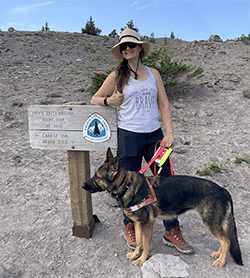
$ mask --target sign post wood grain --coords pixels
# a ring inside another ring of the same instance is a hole
[[[72,219],[74,224],[73,229],[73,235],[89,239],[92,235],[95,223],[99,219],[93,214],[91,194],[82,189],[81,185],[90,178],[90,166],[89,151],[96,150],[105,150],[109,147],[116,148],[117,116],[115,108],[109,107],[78,105],[71,106],[63,105],[55,105],[47,106],[36,105],[28,107],[29,128],[30,144],[32,148],[52,150],[62,150],[67,151],[68,159],[68,164]]]

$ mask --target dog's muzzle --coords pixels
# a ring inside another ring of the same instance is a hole
[[[92,178],[88,181],[84,183],[83,182],[82,188],[90,193],[94,193],[103,191],[103,190],[97,183],[94,178],[94,177]]]

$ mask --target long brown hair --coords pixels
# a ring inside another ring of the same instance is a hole
[[[122,62],[115,68],[116,76],[117,91],[122,92],[123,88],[128,82],[128,81],[130,74],[130,69],[128,64],[128,60],[124,58]],[[140,60],[142,56],[143,58],[143,48],[140,52],[139,57]]]
[[[130,74],[130,70],[128,66],[128,61],[124,58],[122,62],[117,66],[115,70],[116,72],[116,78],[117,90],[120,92],[122,92],[123,88],[128,81]]]

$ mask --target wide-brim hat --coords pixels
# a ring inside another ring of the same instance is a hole
[[[112,54],[118,59],[123,60],[124,57],[120,51],[120,46],[122,43],[129,42],[133,42],[142,45],[143,50],[143,54],[141,58],[145,57],[148,53],[150,49],[150,45],[149,43],[145,41],[141,41],[139,34],[134,30],[129,28],[126,28],[121,34],[119,38],[119,43],[114,46],[111,50]]]

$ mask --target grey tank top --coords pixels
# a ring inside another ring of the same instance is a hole
[[[143,66],[147,74],[147,80],[143,81],[139,81],[134,79],[130,76],[128,82],[123,89],[123,93],[125,96],[123,104],[119,107],[118,112],[118,127],[129,131],[141,133],[145,133],[152,132],[160,128],[159,115],[158,105],[157,100],[157,93],[156,80],[150,69],[146,66]]]

